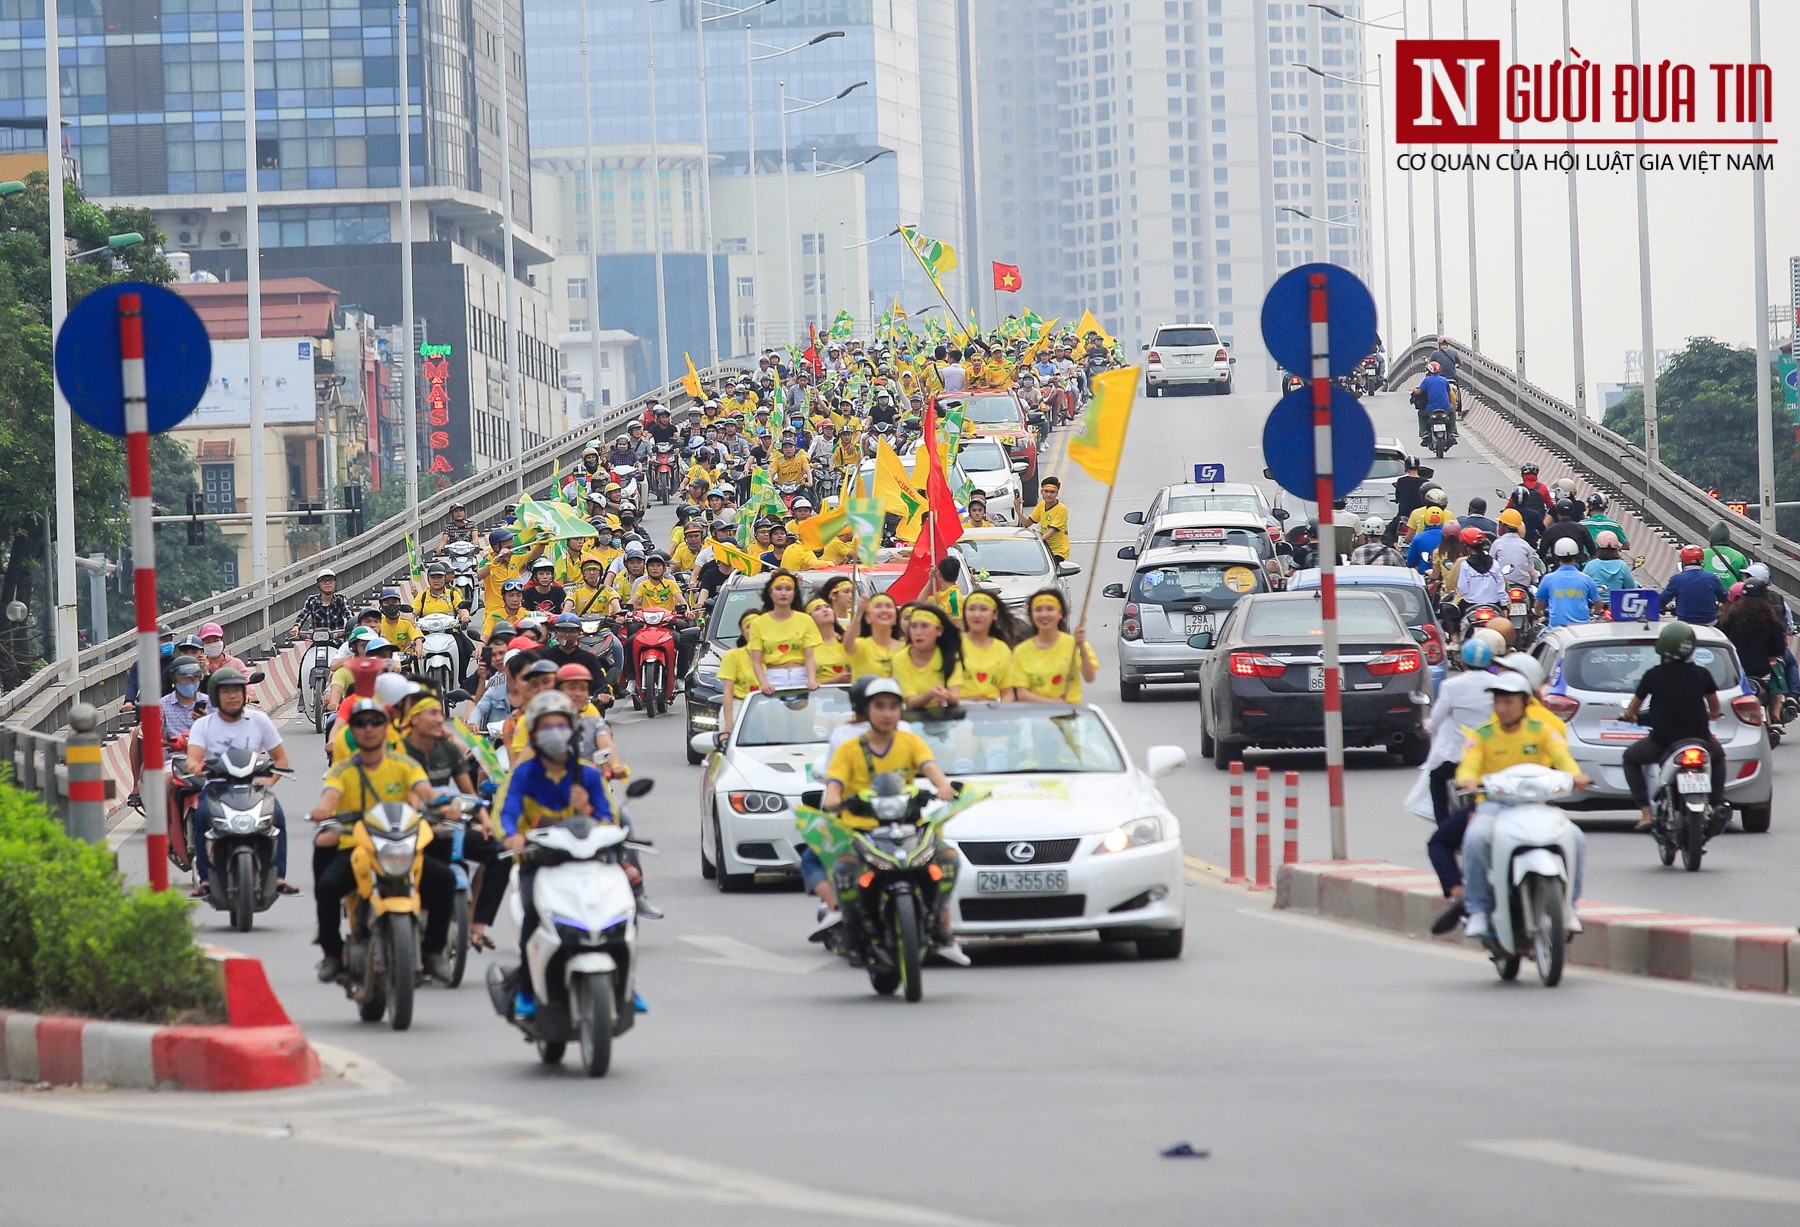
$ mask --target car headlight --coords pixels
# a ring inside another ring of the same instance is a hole
[[[1154,816],[1146,816],[1123,824],[1111,830],[1102,838],[1098,851],[1112,853],[1160,842],[1163,837],[1161,820]]]
[[[695,730],[700,731],[716,730],[718,723],[718,714],[696,710],[690,714],[690,722]]]
[[[728,801],[734,812],[746,814],[767,814],[780,813],[788,807],[785,797],[780,794],[758,791],[728,792]]]
[[[376,855],[379,866],[384,875],[398,877],[410,874],[415,857],[417,844],[417,835],[410,835],[402,839],[390,841],[377,841]]]

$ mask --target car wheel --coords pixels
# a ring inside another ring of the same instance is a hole
[[[1178,929],[1152,937],[1137,939],[1136,944],[1138,954],[1141,959],[1156,959],[1160,960],[1177,959],[1181,956],[1184,942],[1184,929]]]
[[[701,837],[699,841],[701,876],[705,881],[714,881],[717,871],[715,864],[707,855],[705,847],[705,829],[708,824],[703,816]]]
[[[1122,702],[1130,703],[1139,701],[1142,697],[1143,683],[1126,680],[1122,676],[1119,683],[1120,698]]]
[[[720,893],[738,893],[749,889],[754,883],[754,874],[736,874],[727,872],[725,868],[725,857],[722,831],[715,808],[713,819],[713,830],[715,850],[718,861],[715,867],[715,884]]]
[[[701,765],[705,760],[705,755],[697,753],[690,744],[686,749],[687,761],[690,765]],[[690,721],[686,726],[686,736],[689,741],[701,730],[695,728]],[[691,702],[688,707],[692,710]]]
[[[1219,386],[1219,395],[1231,396],[1235,382],[1229,378]]]
[[[1744,831],[1748,833],[1765,833],[1770,830],[1771,818],[1771,805],[1766,803],[1761,805],[1739,807],[1738,815]]]
[[[1146,388],[1148,395],[1152,398],[1160,398],[1163,394],[1163,389],[1152,383],[1147,383]]]
[[[1200,722],[1200,754],[1206,758],[1212,758],[1216,750],[1216,743],[1208,729],[1203,716]]]
[[[1421,736],[1409,736],[1394,750],[1403,765],[1410,767],[1422,766],[1429,756],[1431,740]]]
[[[1212,759],[1217,770],[1228,771],[1232,762],[1242,760],[1244,747],[1219,737],[1214,742]]]

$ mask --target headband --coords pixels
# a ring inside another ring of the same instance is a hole
[[[964,602],[965,611],[978,605],[984,607],[990,608],[998,612],[999,605],[993,596],[985,592],[977,592],[970,595]]]
[[[947,625],[947,621],[943,612],[935,606],[919,604],[912,607],[909,613],[909,618],[924,615],[935,621],[941,629]]]
[[[1060,614],[1063,610],[1063,605],[1057,598],[1047,595],[1041,595],[1031,600],[1030,607],[1034,611],[1040,608],[1055,608]]]
[[[805,611],[809,613],[818,608],[830,608],[829,604],[824,598],[816,596],[805,604]]]
[[[435,697],[426,696],[416,699],[409,708],[409,716],[423,710],[442,709],[442,703]]]

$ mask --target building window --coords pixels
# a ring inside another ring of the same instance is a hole
[[[235,477],[235,463],[211,463],[200,466],[201,483],[206,514],[227,514],[236,512]]]
[[[586,277],[570,277],[567,283],[567,295],[570,300],[585,300],[588,296],[587,291],[588,283]]]
[[[755,283],[753,277],[741,276],[736,278],[736,295],[740,298],[754,298],[755,292]]]
[[[802,235],[802,254],[807,255],[818,254],[824,252],[824,233],[808,232]]]

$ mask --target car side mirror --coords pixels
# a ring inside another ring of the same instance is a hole
[[[1140,352],[1144,352],[1148,351],[1149,347],[1149,343],[1140,343]]]
[[[1145,754],[1146,772],[1152,780],[1163,778],[1183,768],[1188,760],[1186,752],[1181,746],[1164,744],[1149,747]]]
[[[1214,633],[1209,631],[1203,631],[1190,636],[1187,641],[1188,646],[1200,650],[1210,650],[1214,645]]]
[[[1290,518],[1290,514],[1287,509],[1280,507],[1276,507],[1271,510],[1271,515],[1279,522],[1284,522]]]
[[[812,808],[817,808],[822,805],[824,790],[820,789],[812,789],[801,792],[801,803]]]
[[[1056,567],[1056,573],[1059,578],[1065,578],[1079,575],[1082,571],[1082,567],[1077,564],[1062,562]]]
[[[1128,560],[1134,560],[1138,558],[1138,551],[1136,546],[1129,545],[1120,548],[1117,552],[1116,556],[1121,559]]]
[[[1125,514],[1122,520],[1126,523],[1136,525],[1142,525],[1145,521],[1145,516],[1143,512],[1138,511],[1134,511]]]
[[[654,780],[647,777],[639,777],[634,779],[627,785],[626,796],[630,799],[638,799],[650,793],[654,787]]]
[[[689,740],[689,747],[695,754],[706,755],[719,748],[719,733],[710,731],[695,733]]]
[[[1428,642],[1431,637],[1428,631],[1421,627],[1416,628],[1409,628],[1410,634],[1415,642],[1422,645]]]
[[[1125,587],[1121,584],[1116,583],[1106,585],[1102,590],[1103,597],[1114,599],[1124,599],[1126,595]]]
[[[702,628],[698,626],[689,626],[678,630],[677,637],[679,642],[691,645],[699,642],[702,634]]]
[[[1011,462],[1011,471],[1017,474],[1024,474],[1029,468],[1029,462],[1021,460]]]
[[[474,697],[466,689],[458,688],[450,691],[446,694],[442,696],[452,702],[464,702],[468,701]]]

